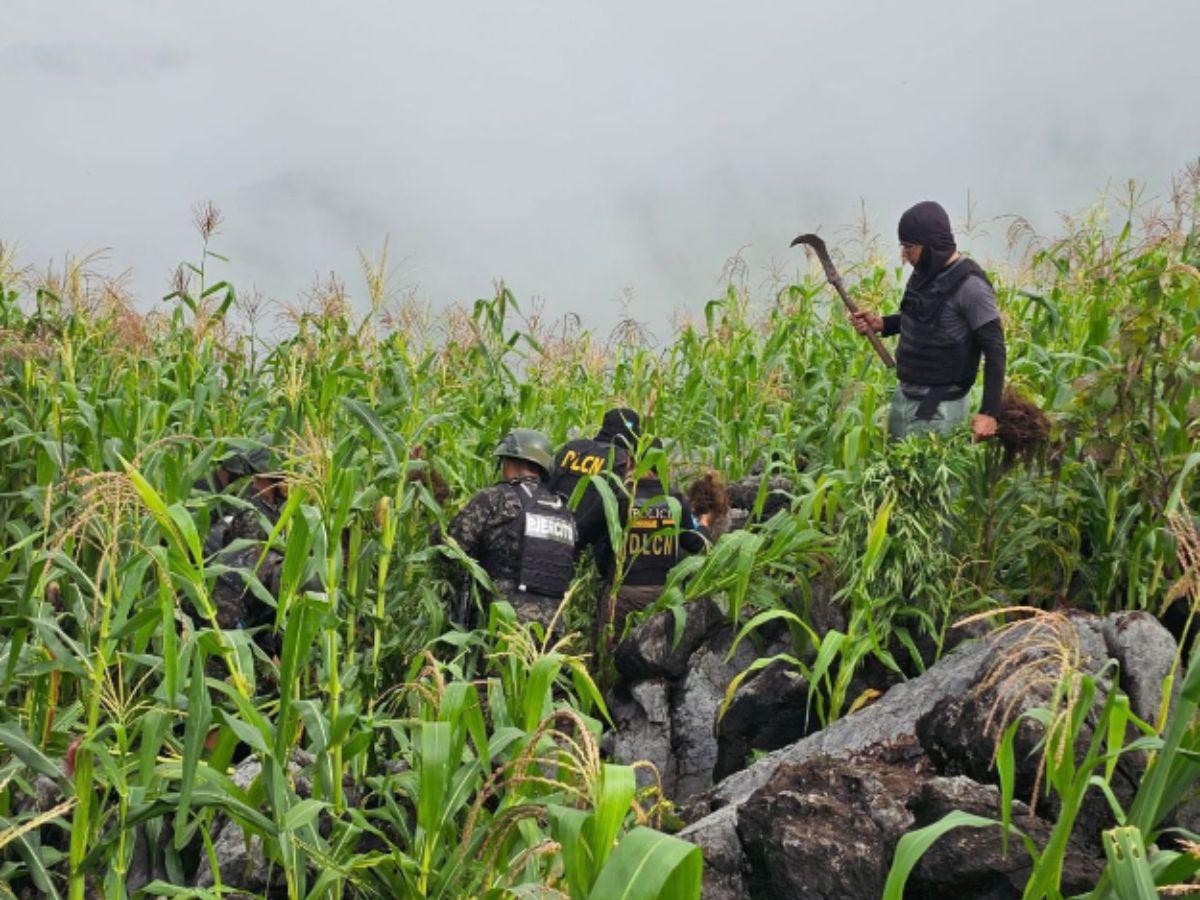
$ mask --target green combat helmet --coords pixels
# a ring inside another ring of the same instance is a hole
[[[542,469],[543,473],[548,477],[553,470],[553,454],[550,442],[544,434],[531,429],[518,428],[511,431],[504,436],[497,447],[494,455],[501,459],[508,458],[530,462]]]
[[[261,475],[266,473],[272,468],[273,460],[271,452],[263,447],[246,450],[236,451],[225,458],[219,464],[235,478],[251,475]]]

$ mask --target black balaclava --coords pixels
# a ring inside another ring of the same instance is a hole
[[[919,260],[909,281],[908,287],[919,289],[943,270],[957,249],[949,217],[945,209],[935,201],[923,201],[908,209],[900,218],[898,229],[900,242],[921,245],[923,249]]]
[[[602,427],[596,436],[596,440],[604,443],[615,444],[631,449],[636,447],[640,437],[640,417],[636,411],[628,408],[615,408],[606,412],[602,421]]]

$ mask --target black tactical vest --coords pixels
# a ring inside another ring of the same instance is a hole
[[[970,331],[961,339],[956,339],[946,332],[942,324],[943,307],[969,277],[976,276],[988,280],[982,269],[971,258],[963,257],[959,262],[919,289],[907,288],[900,309],[900,337],[896,352],[896,374],[902,383],[933,386],[951,386],[961,389],[960,396],[975,383],[982,352]]]
[[[655,479],[645,478],[638,482],[628,515],[628,528],[625,540],[625,577],[622,584],[632,586],[663,585],[669,572],[679,559],[679,532],[681,524],[663,492],[662,484]]]
[[[565,503],[556,495],[540,484],[522,482],[510,486],[517,492],[524,510],[517,525],[520,529],[520,566],[517,586],[519,590],[558,600],[564,596],[574,576],[574,551],[577,537],[575,521]]]
[[[591,439],[576,439],[565,444],[559,451],[555,459],[555,470],[548,484],[549,489],[565,500],[569,500],[580,480],[589,475],[599,475],[608,470],[610,458],[615,459],[623,453],[611,445]]]

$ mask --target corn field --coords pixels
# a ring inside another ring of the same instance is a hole
[[[668,799],[601,754],[608,672],[587,639],[600,588],[594,570],[582,569],[564,607],[564,639],[520,628],[503,603],[472,633],[450,624],[451,572],[468,564],[459,549],[434,538],[470,495],[494,479],[493,446],[512,427],[539,428],[556,443],[592,430],[610,405],[638,408],[680,485],[711,468],[734,480],[755,470],[791,480],[787,510],[720,538],[709,553],[682,561],[657,606],[685,614],[691,598],[719,596],[745,640],[767,621],[784,621],[800,643],[818,641],[807,623],[812,584],[827,584],[847,611],[845,630],[825,634],[805,670],[815,713],[829,723],[867,701],[851,685],[868,661],[906,678],[918,673],[958,619],[1005,607],[1166,610],[1182,571],[1174,523],[1200,507],[1200,239],[1194,181],[1160,209],[1114,204],[1066,221],[1054,239],[1012,230],[1022,265],[995,274],[1009,347],[1009,382],[1050,415],[1051,442],[1031,461],[966,438],[888,444],[882,423],[894,383],[852,328],[817,268],[755,300],[734,266],[722,292],[663,344],[632,320],[605,336],[539,316],[507,289],[442,314],[392,295],[387,254],[365,259],[358,292],[332,279],[265,327],[263,304],[224,280],[218,213],[199,208],[197,254],[148,314],[82,259],[36,273],[0,247],[0,693],[0,894],[19,897],[222,896],[225,886],[181,887],[215,867],[215,824],[233,821],[269,862],[272,897],[699,897],[700,849],[671,835],[676,820]],[[282,558],[272,590],[248,566],[238,572],[274,614],[257,629],[221,628],[211,597],[228,563],[205,552],[204,537],[221,511],[217,495],[195,488],[230,449],[274,446],[288,498],[258,553]],[[896,308],[904,279],[899,267],[868,254],[842,259],[855,299],[871,310]],[[258,764],[248,784],[230,776],[248,761]]]

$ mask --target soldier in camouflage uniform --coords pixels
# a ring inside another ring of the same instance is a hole
[[[277,522],[286,499],[286,484],[282,478],[270,472],[272,460],[268,450],[258,449],[237,453],[223,460],[209,480],[209,486],[219,488],[223,498],[237,496],[250,505],[220,502],[214,511],[215,517],[205,541],[205,555],[210,565],[215,564],[230,568],[218,576],[211,595],[217,614],[218,625],[223,629],[254,628],[270,624],[274,618],[274,609],[255,593],[238,569],[255,572],[258,581],[273,597],[278,595],[283,556],[277,550],[268,550],[261,566],[255,569],[271,527]],[[274,637],[260,634],[258,644],[270,653],[278,650]]]
[[[573,577],[576,524],[565,503],[543,484],[553,469],[552,451],[546,436],[528,429],[516,429],[505,436],[495,451],[501,466],[501,481],[475,495],[448,526],[448,534],[489,574],[498,594],[511,603],[521,623],[538,622],[545,628],[551,623]],[[476,625],[475,608],[470,600],[468,579],[462,578],[454,620],[468,628]]]

